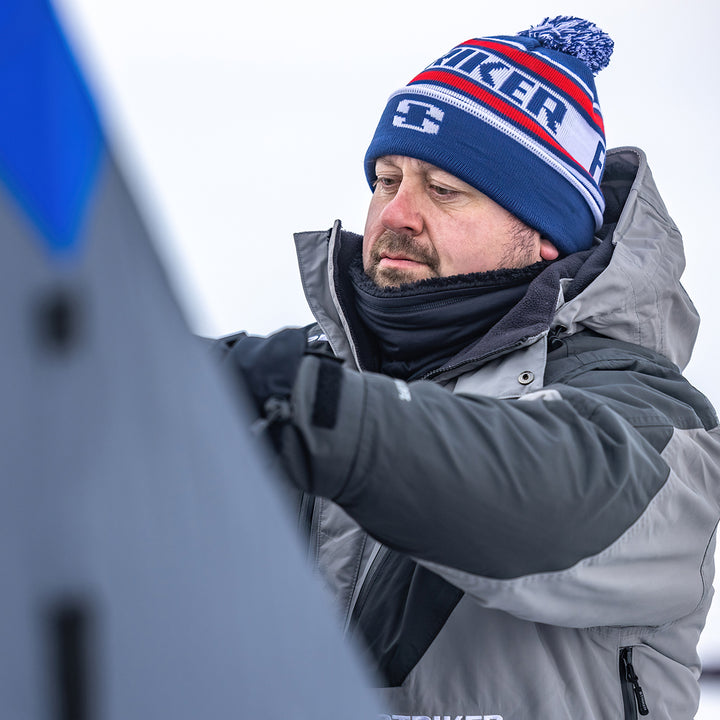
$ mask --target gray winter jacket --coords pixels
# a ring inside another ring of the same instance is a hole
[[[680,376],[695,339],[698,317],[678,280],[684,265],[680,234],[667,213],[641,151],[625,147],[609,152],[603,189],[608,200],[604,238],[570,279],[562,276],[563,261],[551,264],[529,288],[523,314],[500,324],[427,379],[408,383],[358,368],[357,330],[339,280],[343,246],[359,240],[336,227],[329,233],[299,233],[295,239],[307,297],[321,329],[344,366],[310,356],[303,361],[293,395],[293,423],[284,430],[284,454],[290,471],[307,490],[300,513],[310,530],[312,555],[335,596],[350,635],[361,640],[377,673],[385,719],[422,720],[614,720],[645,715],[654,720],[690,720],[697,709],[699,665],[696,646],[712,597],[713,555],[720,497],[720,433],[713,407]]]

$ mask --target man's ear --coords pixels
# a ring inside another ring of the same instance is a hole
[[[559,256],[559,252],[555,246],[548,240],[544,238],[540,238],[540,255],[541,259],[548,261],[556,260]]]

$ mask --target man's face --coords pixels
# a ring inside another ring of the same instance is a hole
[[[528,227],[491,199],[463,181],[429,163],[405,156],[385,156],[376,161],[377,180],[367,216],[363,244],[363,264],[366,272],[379,286],[392,286],[428,278],[487,271],[500,268],[525,267],[542,259],[551,260],[558,256],[557,250],[536,231]]]

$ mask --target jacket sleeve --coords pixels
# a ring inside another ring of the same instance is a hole
[[[432,382],[420,381],[407,384],[385,376],[331,367],[315,357],[304,359],[293,395],[293,422],[283,430],[283,456],[295,482],[308,491],[335,501],[377,540],[410,555],[485,604],[529,620],[567,626],[662,624],[692,612],[709,591],[703,573],[718,516],[718,461],[720,442],[717,431],[706,427],[690,406],[668,391],[676,386],[690,388],[678,374],[675,379],[643,381],[643,375],[623,368],[579,375],[571,382],[551,384],[532,401],[459,396]]]

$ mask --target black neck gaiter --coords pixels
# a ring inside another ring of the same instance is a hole
[[[355,294],[356,308],[363,324],[376,343],[377,371],[390,376],[408,380],[418,379],[443,365],[471,343],[481,337],[514,307],[525,294],[531,281],[547,267],[548,262],[539,262],[526,268],[500,270],[424,280],[398,287],[380,288],[364,272],[360,261],[351,263],[350,276]]]

